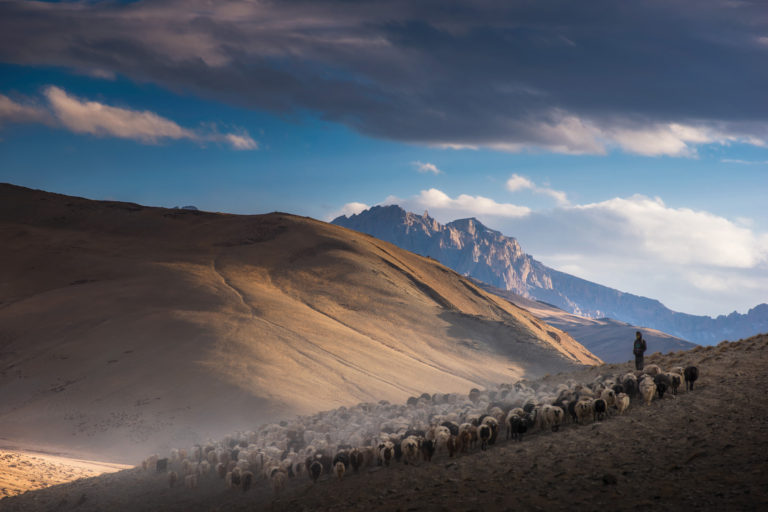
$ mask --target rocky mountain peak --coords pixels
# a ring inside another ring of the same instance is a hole
[[[467,275],[503,290],[511,291],[524,297],[546,302],[571,313],[592,318],[608,317],[624,322],[657,329],[681,338],[700,343],[715,343],[725,339],[738,339],[768,330],[768,304],[758,305],[746,314],[733,313],[715,318],[691,315],[671,311],[657,300],[626,293],[549,268],[525,253],[517,240],[487,227],[475,218],[459,219],[442,225],[430,217],[426,211],[421,215],[410,213],[395,205],[383,207],[374,207],[357,215],[335,219],[333,223],[370,234],[416,253],[431,257],[462,274]]]

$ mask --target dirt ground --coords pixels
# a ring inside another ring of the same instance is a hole
[[[0,498],[17,495],[29,490],[40,489],[80,479],[93,477],[106,473],[128,469],[130,466],[118,464],[92,461],[42,453],[20,450],[16,447],[0,447]]]
[[[646,364],[655,363],[663,367],[697,365],[701,373],[694,392],[667,395],[648,406],[635,402],[623,416],[614,415],[602,422],[565,426],[558,432],[534,432],[521,442],[501,441],[484,452],[478,450],[452,459],[441,453],[430,463],[367,468],[340,481],[327,474],[314,486],[308,479],[294,480],[276,497],[264,480],[246,493],[226,490],[222,481],[212,476],[196,489],[168,488],[167,477],[134,469],[79,480],[0,500],[0,511],[34,511],[63,510],[120,512],[124,511],[381,510],[394,511],[483,510],[768,510],[768,399],[763,385],[768,367],[768,334],[747,340],[664,355],[655,354],[646,358]],[[587,382],[598,374],[629,371],[629,362],[544,377],[555,382],[570,377]],[[7,471],[6,460],[1,458],[0,475]]]

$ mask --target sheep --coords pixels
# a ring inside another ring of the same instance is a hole
[[[172,471],[168,473],[168,479],[169,487],[172,488],[174,487],[178,479],[178,474],[174,471]]]
[[[456,436],[458,435],[459,431],[459,425],[456,423],[452,421],[443,421],[440,426],[444,427],[448,429],[451,435]]]
[[[533,423],[529,415],[525,414],[523,416],[515,415],[511,416],[509,420],[509,429],[510,435],[512,439],[518,441],[522,441],[523,435],[527,430],[529,426]]]
[[[316,483],[323,471],[323,467],[321,463],[317,460],[311,460],[311,459],[307,461],[308,465],[307,470],[308,468],[308,473],[313,482]]]
[[[489,424],[484,423],[478,427],[478,436],[480,440],[481,444],[481,450],[486,450],[488,445],[488,441],[490,440],[492,433],[491,428]]]
[[[240,472],[236,469],[235,471],[231,471],[226,474],[225,479],[225,484],[228,489],[234,489],[239,487],[241,479],[240,478]]]
[[[241,474],[241,487],[243,492],[247,492],[253,484],[255,479],[255,475],[250,471],[246,471]]]
[[[699,378],[699,372],[697,367],[693,366],[689,366],[684,369],[684,374],[686,386],[686,391],[693,391],[695,381]]]
[[[389,466],[390,462],[394,455],[394,445],[391,441],[387,441],[378,445],[379,465]]]
[[[660,373],[655,376],[653,380],[656,385],[658,394],[660,399],[662,399],[666,390],[672,387],[672,382],[670,377],[665,373]]]
[[[503,423],[505,419],[506,414],[505,416],[504,410],[497,406],[493,406],[495,407],[490,408],[488,412],[489,415],[494,417],[497,421],[499,424]]]
[[[198,475],[196,474],[192,474],[185,476],[185,488],[192,489],[197,488],[198,486]]]
[[[619,393],[616,397],[616,406],[618,410],[618,415],[622,415],[625,410],[629,407],[630,403],[630,397],[625,393]]]
[[[644,373],[653,377],[654,377],[660,373],[661,373],[661,369],[658,365],[654,364],[650,364],[644,366],[643,371]]]
[[[638,384],[637,379],[634,374],[629,373],[623,377],[622,382],[623,388],[624,386],[624,391],[628,396],[632,397],[636,396],[638,389]]]
[[[455,453],[459,450],[459,441],[458,436],[451,435],[446,444],[446,449],[447,447],[449,457],[453,457]]]
[[[350,463],[349,459],[349,455],[346,450],[340,450],[333,459],[332,462],[335,472],[335,468],[338,463],[343,463],[345,471],[349,467]]]
[[[401,443],[401,447],[403,454],[403,460],[405,464],[411,464],[418,460],[419,450],[419,443],[418,439],[414,436],[407,436]]]
[[[148,457],[143,461],[142,462],[142,468],[147,471],[151,470],[151,468],[155,468],[157,464],[159,456],[157,454],[153,454]]]
[[[615,402],[616,394],[613,389],[605,389],[601,394],[601,399],[605,401],[607,407],[616,407],[616,400]]]
[[[279,496],[280,491],[284,488],[287,482],[288,478],[287,474],[279,469],[271,476],[270,481],[273,491],[276,496]]]
[[[594,420],[598,421],[602,421],[605,417],[607,413],[607,404],[605,400],[601,398],[595,399],[592,403],[592,407],[594,416]]]
[[[677,392],[682,382],[683,378],[680,374],[670,372],[666,374],[670,379],[671,383],[671,387],[673,395],[677,395]]]
[[[420,448],[424,461],[430,462],[434,454],[435,450],[435,441],[423,439],[420,444]]]
[[[350,452],[349,456],[350,464],[352,467],[354,472],[358,472],[361,467],[363,466],[364,462],[364,455],[362,451],[358,448],[353,448]]]
[[[577,417],[578,423],[583,424],[585,418],[591,417],[594,413],[593,408],[593,402],[589,399],[580,399],[575,405],[575,412]]]
[[[647,379],[643,379],[639,385],[639,390],[642,397],[646,405],[650,405],[651,402],[656,391],[656,385],[651,378]]]
[[[551,406],[548,413],[549,414],[548,423],[553,432],[557,432],[560,426],[563,422],[565,417],[565,413],[564,409],[558,406]]]
[[[447,443],[451,436],[451,432],[447,427],[441,426],[437,426],[434,430],[434,437],[435,445],[436,449],[440,449],[446,447]]]
[[[474,444],[477,440],[477,428],[469,423],[464,423],[460,425],[459,435],[460,449],[461,453],[466,453],[468,448]]]
[[[157,473],[166,472],[168,468],[168,464],[169,460],[168,458],[164,458],[160,459],[157,459],[155,465],[155,469]]]
[[[486,444],[494,445],[497,439],[499,428],[499,424],[495,417],[491,416],[486,416],[482,421],[481,425],[487,425],[490,429],[490,434]]]
[[[334,464],[334,473],[340,481],[342,480],[344,475],[346,471],[346,467],[344,463],[341,461],[339,461]]]
[[[220,463],[219,462],[216,466],[216,472],[220,479],[224,479],[227,473],[227,468],[224,464]]]

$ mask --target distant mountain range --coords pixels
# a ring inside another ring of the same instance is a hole
[[[396,205],[373,207],[357,215],[337,217],[332,223],[369,234],[397,245],[412,252],[433,258],[462,274],[525,297],[546,302],[573,314],[591,318],[610,318],[631,324],[653,328],[683,339],[703,344],[713,344],[725,339],[735,340],[768,331],[768,304],[760,304],[745,314],[733,313],[715,318],[693,315],[672,311],[657,300],[626,293],[561,272],[548,267],[524,252],[517,240],[485,226],[474,218],[461,219],[442,225],[425,213],[421,215],[408,212]]]

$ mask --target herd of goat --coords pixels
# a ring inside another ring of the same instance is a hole
[[[395,405],[385,401],[357,405],[300,417],[291,422],[264,425],[255,431],[239,433],[219,441],[195,446],[190,450],[173,449],[168,457],[150,456],[141,463],[145,470],[165,474],[170,487],[181,485],[195,489],[205,480],[220,479],[226,487],[247,491],[260,479],[269,481],[275,494],[284,488],[290,478],[309,477],[314,483],[324,474],[330,474],[341,480],[349,470],[356,472],[371,465],[389,466],[393,463],[416,464],[428,462],[439,452],[449,457],[475,449],[486,450],[502,436],[521,442],[524,434],[538,430],[558,431],[563,424],[601,421],[612,414],[624,414],[632,401],[642,400],[648,406],[656,395],[661,399],[667,391],[676,394],[681,387],[691,391],[699,375],[696,367],[675,367],[666,372],[653,363],[642,370],[621,375],[601,375],[585,385],[571,380],[554,386],[522,380],[512,384],[502,384],[497,389],[482,391],[473,388],[468,395],[438,394],[409,398],[405,405]]]

